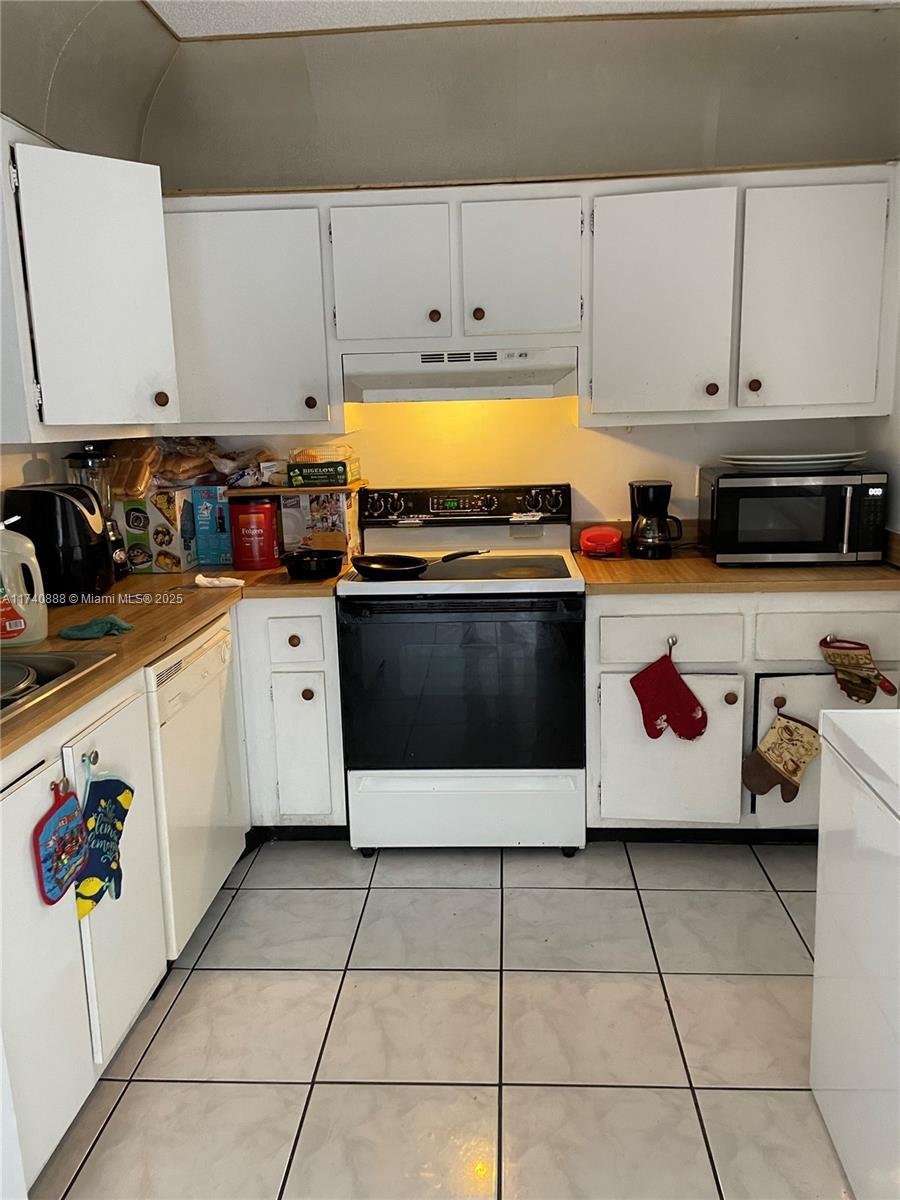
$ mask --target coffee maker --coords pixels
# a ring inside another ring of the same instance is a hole
[[[629,539],[629,550],[633,557],[649,559],[663,559],[671,557],[673,543],[683,538],[683,527],[679,518],[669,515],[667,511],[672,489],[672,481],[660,480],[639,480],[629,482],[631,513],[631,531]]]

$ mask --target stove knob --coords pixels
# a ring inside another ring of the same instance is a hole
[[[404,499],[395,492],[388,500],[387,507],[389,516],[397,516],[401,514],[405,506]]]
[[[376,493],[371,493],[368,499],[367,510],[367,515],[374,518],[379,516],[384,512],[385,506],[384,500],[380,494]]]
[[[547,495],[545,499],[545,505],[549,512],[559,512],[563,505],[563,496],[557,489],[553,489]]]
[[[497,496],[490,494],[486,494],[482,500],[482,507],[483,511],[490,513],[495,511],[498,507],[499,502]]]
[[[533,490],[525,495],[525,505],[527,510],[531,512],[539,512],[542,505],[542,498],[540,492]]]

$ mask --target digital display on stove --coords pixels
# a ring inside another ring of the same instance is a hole
[[[439,500],[440,509],[445,510],[454,510],[459,509],[460,505],[459,499],[454,497],[444,497]]]

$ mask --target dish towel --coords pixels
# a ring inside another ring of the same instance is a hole
[[[106,636],[118,636],[132,630],[134,626],[112,615],[104,617],[97,617],[81,624],[70,626],[60,630],[58,636],[70,640],[94,640]]]

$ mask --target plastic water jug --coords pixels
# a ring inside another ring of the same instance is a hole
[[[47,606],[43,598],[44,592],[43,582],[33,543],[26,537],[0,525],[0,642],[6,646],[22,646],[42,641],[47,635]]]

